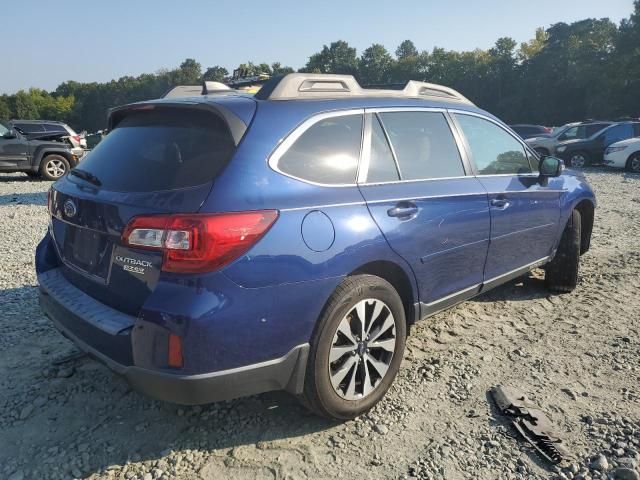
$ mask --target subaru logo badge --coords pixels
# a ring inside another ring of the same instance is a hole
[[[77,212],[77,208],[75,204],[71,199],[65,201],[63,205],[63,209],[65,216],[70,218],[75,216]]]

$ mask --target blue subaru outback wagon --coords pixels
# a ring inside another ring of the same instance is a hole
[[[540,160],[507,126],[449,87],[412,81],[399,91],[362,89],[350,75],[292,74],[270,80],[255,96],[224,89],[162,99],[123,106],[110,111],[108,135],[80,166],[52,185],[49,196],[50,228],[35,252],[42,309],[60,331],[84,351],[127,378],[134,388],[159,399],[182,404],[200,404],[278,389],[296,394],[310,410],[344,420],[366,412],[382,398],[398,372],[410,326],[417,321],[543,265],[549,288],[567,293],[576,287],[580,255],[589,249],[596,201],[583,175],[565,170],[560,160],[550,157]]]

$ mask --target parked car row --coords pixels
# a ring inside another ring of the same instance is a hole
[[[594,163],[604,163],[612,167],[625,168],[632,172],[640,173],[640,122],[636,119],[620,119],[616,121],[591,120],[571,123],[556,128],[549,134],[541,134],[537,136],[529,136],[521,135],[529,146],[542,156],[553,155],[563,159],[566,165],[575,168],[581,168]],[[518,128],[523,126],[516,125],[511,128],[520,134]],[[538,127],[542,129],[547,127]]]

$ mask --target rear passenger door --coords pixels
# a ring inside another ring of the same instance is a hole
[[[491,216],[491,237],[484,278],[485,283],[499,282],[517,270],[542,260],[549,256],[557,238],[560,213],[561,178],[540,182],[536,165],[535,172],[530,162],[536,162],[537,158],[531,156],[521,141],[496,122],[488,118],[461,112],[452,114],[463,137],[477,177],[488,193]]]
[[[423,316],[476,293],[481,285],[489,240],[490,219],[486,191],[476,178],[467,175],[466,160],[459,149],[446,111],[418,109],[375,109],[366,111],[363,154],[358,180],[359,186],[374,219],[392,248],[411,265],[417,280]]]

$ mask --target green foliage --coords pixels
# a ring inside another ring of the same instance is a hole
[[[302,72],[354,74],[362,84],[403,84],[412,79],[440,83],[457,89],[481,107],[494,113],[508,122],[522,122],[555,125],[586,118],[614,118],[620,116],[640,116],[640,0],[634,0],[634,11],[617,26],[608,19],[588,19],[568,24],[559,22],[546,29],[538,28],[533,39],[518,46],[514,40],[506,37],[498,39],[492,48],[458,52],[436,47],[429,51],[419,51],[411,40],[405,40],[397,47],[393,56],[381,44],[374,44],[364,50],[359,58],[356,50],[343,40],[336,41],[310,56]],[[174,85],[197,84],[204,80],[223,81],[230,74],[225,68],[215,65],[203,71],[201,65],[193,59],[187,59],[177,68],[136,76],[127,76],[104,83],[63,82],[51,93],[35,88],[0,97],[0,118],[46,119],[63,120],[78,130],[94,131],[105,127],[107,113],[110,108],[127,103],[160,97]],[[278,63],[255,63],[250,61],[237,66],[251,75],[265,74],[272,75],[294,72],[292,68]]]

